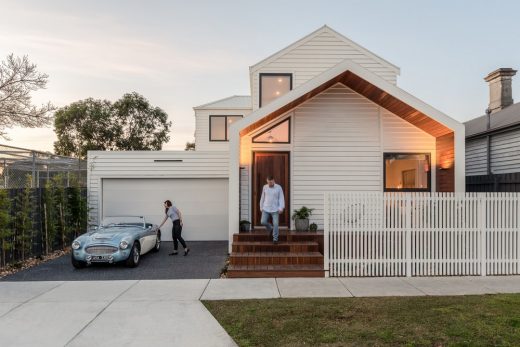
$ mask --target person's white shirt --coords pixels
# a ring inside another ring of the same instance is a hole
[[[263,187],[260,203],[260,207],[261,211],[269,212],[270,213],[281,211],[285,208],[285,203],[283,190],[281,186],[275,183],[271,188],[267,183]]]

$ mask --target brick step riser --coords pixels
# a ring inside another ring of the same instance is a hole
[[[323,265],[323,257],[308,257],[304,256],[300,257],[250,257],[230,256],[230,264],[235,265]]]
[[[279,271],[275,270],[271,271],[268,270],[264,271],[260,271],[234,270],[230,270],[227,274],[227,278],[279,278],[302,277],[324,277],[324,271]]]
[[[232,245],[232,252],[293,252],[319,252],[319,245]]]
[[[277,241],[284,242],[297,242],[306,241],[317,242],[324,237],[323,236],[313,235],[293,235],[289,236],[285,235],[280,235]],[[272,242],[272,238],[269,237],[269,235],[256,235],[241,234],[233,236],[233,242]]]

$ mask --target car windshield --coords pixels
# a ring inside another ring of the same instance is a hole
[[[111,216],[104,218],[101,224],[101,228],[114,227],[140,227],[145,228],[146,224],[144,217],[140,216]]]

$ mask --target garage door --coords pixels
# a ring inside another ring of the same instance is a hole
[[[183,237],[187,240],[228,240],[228,179],[102,179],[102,206],[103,216],[128,215],[140,215],[145,216],[146,220],[159,225],[164,217],[163,201],[171,200],[180,210],[183,215]],[[172,240],[171,231],[171,219],[162,227],[163,233],[163,240]]]

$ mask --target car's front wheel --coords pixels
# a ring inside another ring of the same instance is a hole
[[[140,259],[140,248],[138,242],[135,242],[133,245],[128,258],[126,261],[126,265],[129,267],[137,267],[139,263]]]
[[[154,252],[158,252],[160,250],[161,240],[161,234],[159,233],[158,232],[155,245],[153,249],[151,250]]]
[[[87,266],[86,262],[80,261],[76,259],[75,258],[73,254],[71,257],[71,259],[72,265],[77,269],[81,269]]]

